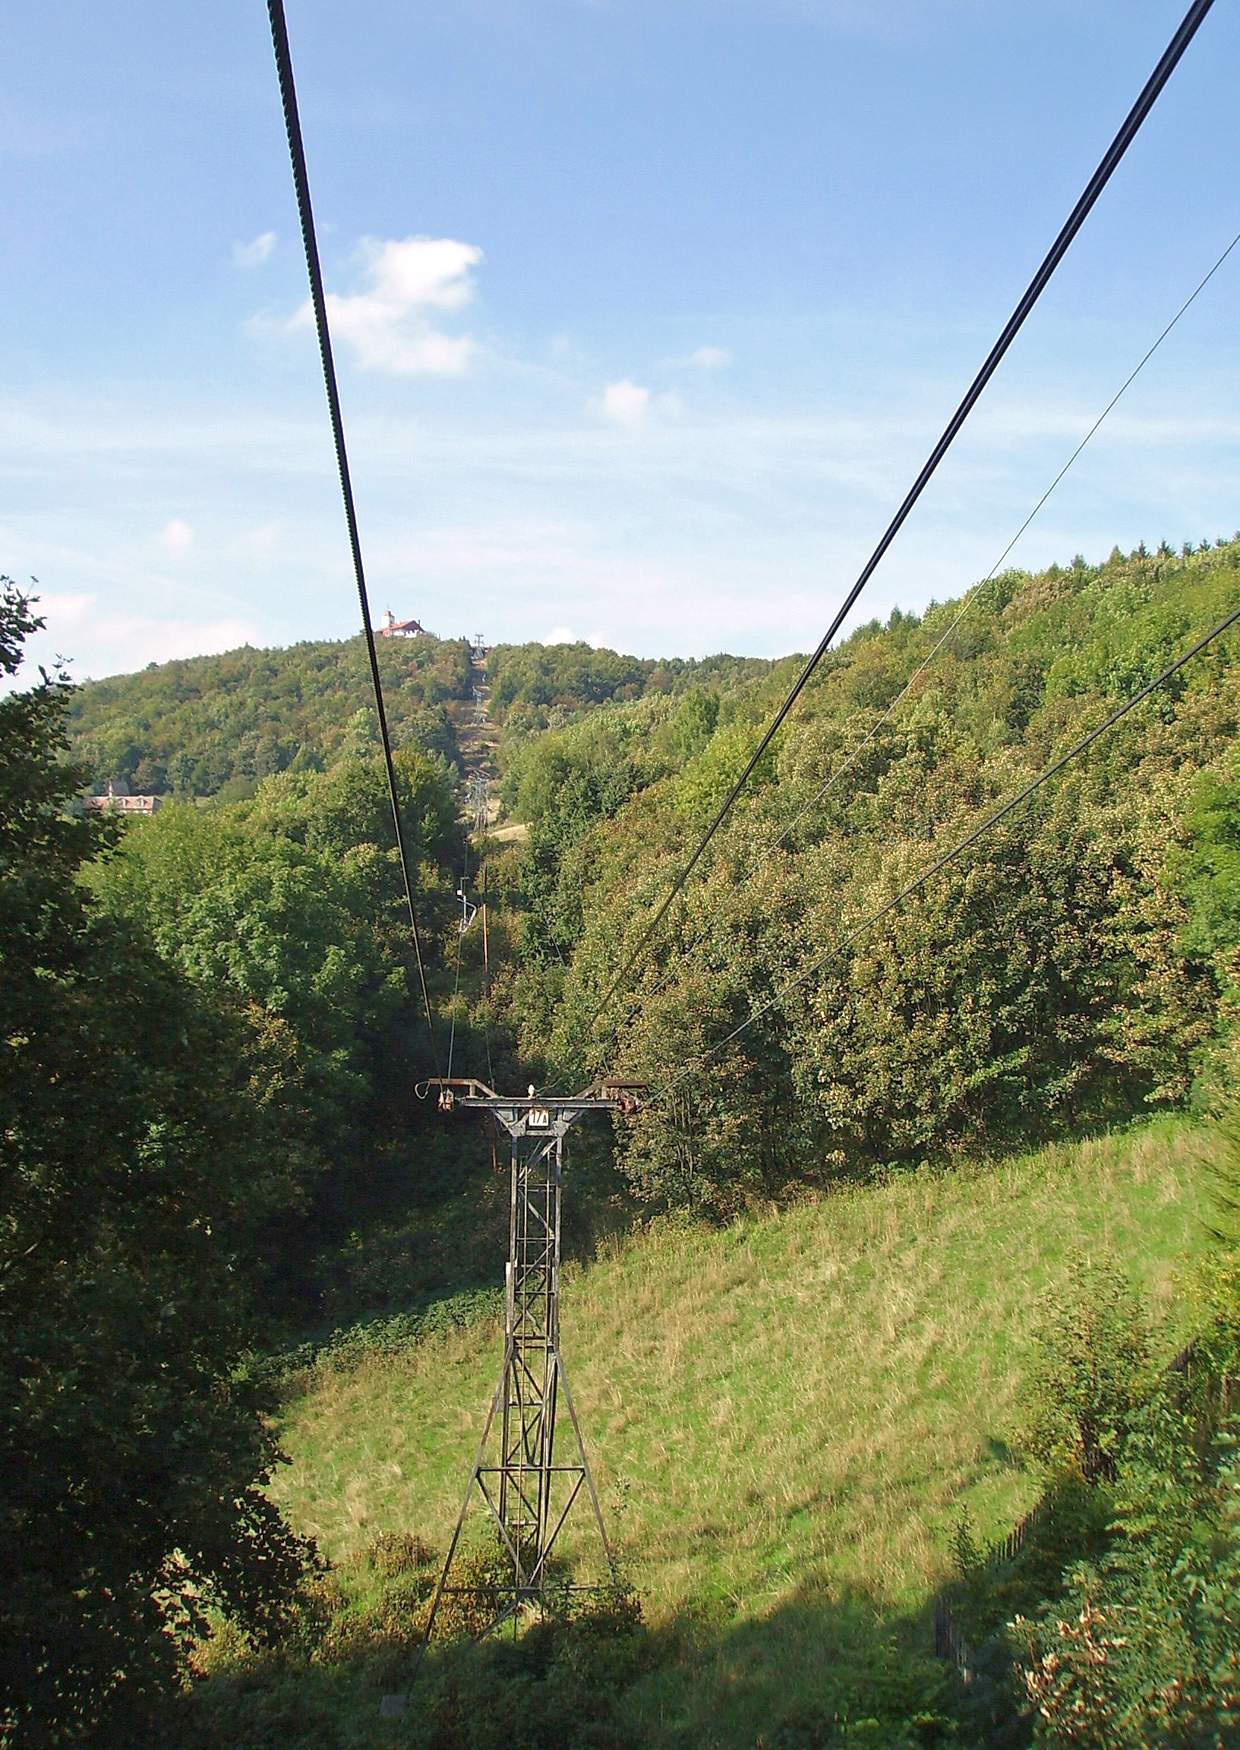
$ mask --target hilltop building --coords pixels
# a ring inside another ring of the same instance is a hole
[[[393,637],[414,638],[427,635],[423,626],[415,619],[397,620],[389,607],[385,611],[384,619],[378,630],[381,637]]]

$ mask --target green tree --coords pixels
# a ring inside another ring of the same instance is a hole
[[[305,1553],[263,1491],[279,1458],[259,1391],[237,1378],[237,1361],[254,1336],[237,1252],[254,1164],[247,1152],[248,1092],[224,1028],[134,926],[105,915],[78,876],[111,845],[112,829],[65,812],[81,776],[64,762],[68,689],[63,677],[44,675],[36,686],[0,698],[0,976],[5,994],[0,1043],[0,1391],[7,1412],[0,1422],[0,1730],[6,1742],[143,1741],[151,1708],[175,1681],[187,1640],[217,1603],[259,1635],[271,1630],[300,1576]],[[23,595],[6,581],[0,592],[0,673],[16,674],[23,640],[38,623]]]
[[[98,783],[122,777],[138,790],[140,772],[156,779],[162,772],[173,794],[214,795],[239,780],[256,781],[294,765],[322,768],[341,757],[365,754],[377,744],[374,709],[358,704],[369,697],[370,677],[361,637],[342,642],[304,642],[283,650],[240,650],[147,667],[138,673],[85,684],[68,703],[73,745]],[[444,701],[468,697],[472,676],[465,642],[421,638],[414,641],[380,640],[378,653],[389,723],[395,746],[423,748],[451,762],[459,753]]]
[[[1240,781],[1233,752],[1229,770],[1206,772],[1200,779],[1186,817],[1188,844],[1173,863],[1190,912],[1182,935],[1188,951],[1212,967],[1221,989],[1234,1001],[1240,1000],[1240,853]]]

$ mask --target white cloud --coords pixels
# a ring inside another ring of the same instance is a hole
[[[175,556],[180,556],[189,551],[194,541],[194,532],[191,526],[181,519],[173,518],[165,525],[160,534],[159,541],[164,550]]]
[[[546,645],[553,645],[574,644],[582,641],[579,636],[570,626],[556,626],[547,632],[542,641]]]
[[[470,335],[451,335],[438,329],[427,316],[430,311],[461,311],[474,297],[473,269],[484,259],[480,247],[452,240],[413,237],[402,240],[363,239],[359,252],[368,284],[366,290],[353,294],[328,294],[326,302],[334,338],[349,345],[364,368],[399,374],[460,375],[471,367],[479,347]],[[300,329],[314,323],[309,300],[293,316],[289,325]]]
[[[38,661],[49,665],[55,656],[65,656],[77,676],[133,672],[152,662],[219,652],[262,641],[258,623],[238,615],[198,619],[114,610],[103,604],[98,592],[53,592],[40,589],[35,611],[46,620],[46,629],[32,638],[26,652],[25,674],[20,672],[13,683],[18,687],[29,684],[28,675]],[[87,661],[75,660],[82,647],[90,648]]]
[[[647,388],[637,384],[626,378],[609,384],[605,388],[598,406],[603,416],[615,424],[632,429],[641,425],[645,420],[651,405],[651,391]]]
[[[232,249],[232,258],[234,265],[243,268],[254,268],[266,262],[273,253],[277,240],[277,234],[273,231],[265,231],[247,243],[234,242]]]
[[[588,410],[614,425],[632,431],[646,425],[656,415],[665,420],[676,420],[683,416],[685,409],[680,395],[673,390],[656,394],[646,387],[626,378],[606,385],[601,397],[588,403]]]
[[[89,624],[97,602],[97,596],[90,592],[48,592],[37,587],[33,592],[37,597],[35,613],[47,622],[47,636],[54,640],[57,633],[71,633],[78,627]]]
[[[704,345],[697,348],[681,360],[677,362],[688,368],[705,371],[714,371],[726,368],[733,362],[733,354],[729,349],[712,345]]]

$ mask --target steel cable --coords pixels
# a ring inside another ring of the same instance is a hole
[[[700,1070],[740,1035],[780,1004],[832,959],[842,954],[916,892],[920,890],[1124,718],[1240,619],[1239,605],[1150,682],[1109,714],[1104,720],[913,879],[841,939],[809,963],[706,1052],[667,1081],[655,1085],[654,1092],[661,1097]]]
[[[979,584],[968,592],[958,613],[863,738],[795,814],[776,839],[767,844],[740,878],[742,883],[751,879],[786,841],[809,812],[854,767],[864,751],[924,675],[978,602],[1016,545],[1135,380],[1240,242],[1238,232],[1169,320],[1073,450]],[[618,1026],[623,1027],[631,1023],[645,1006],[674,980],[684,962],[709,935],[709,926],[704,924],[672,960],[650,992],[638,997]]]
[[[427,1024],[432,1062],[438,1076],[439,1063],[432,1008],[414,897],[409,855],[403,823],[370,609],[331,341],[290,49],[282,0],[268,0],[268,11],[322,369],[376,709],[419,986]]]
[[[448,1079],[452,1079],[457,1019],[457,1003],[459,994],[462,953],[465,930],[464,923],[464,903],[462,909],[462,918],[458,926],[455,960],[455,969],[450,1021],[450,1027],[446,1074]],[[462,878],[462,895],[464,892],[465,875],[463,871]]]
[[[485,1051],[488,1073],[488,1085],[493,1088],[495,1084],[490,1031],[490,980],[488,888],[488,877],[489,861],[484,857],[480,872],[482,907],[483,953],[483,1020]]]
[[[717,832],[938,467],[1128,149],[1213,4],[1213,0],[1194,0],[982,365],[820,641],[783,700],[746,765],[624,963],[615,974],[590,1020],[593,1024],[608,1009],[618,990],[640,961],[667,912]]]

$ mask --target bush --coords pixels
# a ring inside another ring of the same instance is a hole
[[[369,1568],[387,1578],[411,1573],[434,1565],[436,1560],[435,1552],[420,1538],[411,1532],[382,1531],[372,1541],[366,1550],[366,1561]]]
[[[1121,1466],[1121,1538],[1097,1569],[1076,1569],[1063,1597],[1046,1607],[1034,1623],[1018,1618],[1012,1630],[1023,1647],[1021,1677],[1034,1717],[1034,1742],[1047,1745],[1075,1744],[1105,1750],[1118,1745],[1218,1746],[1240,1742],[1240,1469],[1230,1457],[1213,1476],[1200,1474],[1193,1462],[1182,1419],[1165,1403],[1152,1406]]]
[[[1068,1286],[1042,1299],[1038,1316],[1035,1360],[1029,1376],[1024,1425],[1018,1438],[1023,1449],[1050,1469],[1077,1473],[1089,1483],[1114,1478],[1117,1451],[1147,1388],[1149,1348],[1147,1330],[1141,1306],[1126,1277],[1112,1262],[1074,1257]]]

